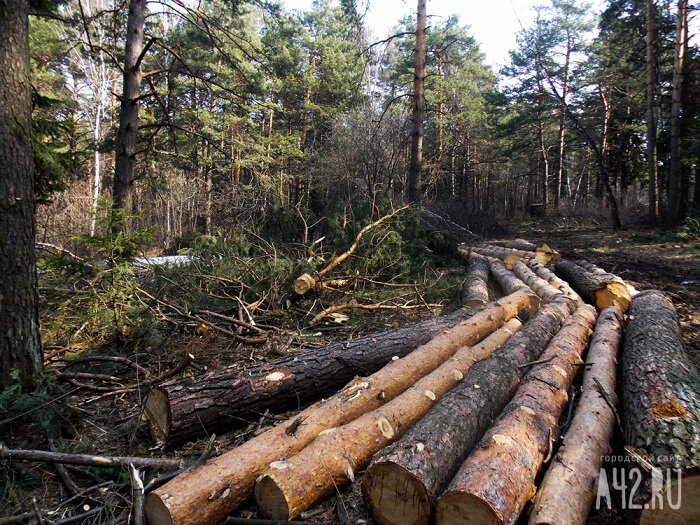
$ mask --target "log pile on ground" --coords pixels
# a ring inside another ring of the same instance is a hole
[[[530,502],[529,525],[584,524],[595,497],[604,457],[612,452],[612,437],[619,418],[617,399],[622,389],[626,447],[650,472],[641,504],[663,499],[666,506],[652,505],[637,516],[643,524],[700,523],[700,373],[684,350],[677,319],[668,298],[656,291],[638,293],[620,278],[586,261],[564,259],[549,246],[520,239],[503,245],[461,245],[458,250],[468,266],[459,301],[466,306],[450,315],[288,357],[242,374],[229,369],[162,385],[149,396],[145,409],[155,433],[171,444],[220,427],[217,421],[332,395],[203,465],[187,470],[146,496],[145,509],[151,525],[186,525],[218,523],[255,494],[259,510],[274,520],[291,520],[361,476],[364,500],[379,525],[476,523],[480,524],[514,524]],[[616,385],[617,353],[623,339],[623,386]],[[306,280],[309,288],[317,290],[330,270]],[[670,503],[682,482],[683,503],[679,508]],[[584,370],[580,396],[576,396],[578,370]],[[623,334],[624,314],[630,305],[629,322]],[[329,264],[331,270],[343,261],[344,253]],[[680,474],[671,480],[664,476],[667,469]],[[538,474],[551,462],[537,489]]]
[[[270,429],[232,450],[195,469],[186,472],[147,495],[145,510],[151,525],[171,524],[188,525],[219,522],[246,501],[252,493],[256,478],[275,462],[298,453],[324,431],[347,423],[381,406],[403,392],[448,359],[462,346],[476,344],[514,317],[536,311],[540,303],[534,294],[521,291],[489,304],[482,311],[429,341],[401,359],[394,360],[373,375],[355,380],[333,397],[310,406],[295,418]]]

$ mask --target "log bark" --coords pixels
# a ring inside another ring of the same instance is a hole
[[[394,356],[403,357],[438,334],[476,313],[477,308],[463,308],[449,314],[425,320],[415,324],[329,345],[323,348],[310,350],[277,360],[271,363],[243,370],[231,367],[194,377],[162,384],[151,391],[145,402],[144,412],[154,440],[164,442],[170,446],[239,425],[240,421],[270,409],[283,409],[297,406],[301,403],[316,400],[330,393],[336,392],[356,376],[374,373],[391,361]]]
[[[611,441],[617,416],[608,403],[617,408],[616,383],[617,357],[622,338],[623,316],[615,307],[609,307],[601,312],[595,328],[586,360],[589,364],[584,374],[582,392],[571,424],[563,439],[563,443],[546,473],[537,493],[529,520],[529,525],[584,525],[595,498],[597,482],[604,457],[612,452]]]
[[[661,291],[650,290],[639,293],[632,301],[623,352],[624,436],[627,445],[644,451],[650,462],[662,472],[664,479],[670,470],[674,479],[681,478],[682,499],[680,509],[669,509],[667,496],[678,496],[678,487],[665,484],[659,497],[667,504],[662,509],[651,492],[645,491],[639,504],[648,503],[650,507],[641,511],[640,522],[645,523],[700,523],[700,417],[700,372],[685,349],[677,316],[671,301]]]
[[[475,344],[514,317],[535,312],[540,305],[535,295],[523,291],[503,298],[486,306],[482,311],[416,349],[404,358],[393,361],[370,377],[356,379],[330,399],[316,403],[300,413],[298,417],[268,430],[240,446],[210,461],[201,467],[185,472],[149,494],[146,501],[146,511],[150,525],[191,525],[221,521],[243,503],[251,495],[256,478],[274,462],[297,453],[325,430],[345,424],[391,400],[453,355],[462,346]]]
[[[513,265],[513,274],[524,282],[545,302],[551,302],[564,293],[559,289],[553,286],[546,280],[539,276],[526,265],[522,262],[518,261]],[[573,300],[576,300],[572,297],[569,297]]]
[[[489,301],[488,276],[489,278],[489,263],[483,259],[472,259],[469,263],[466,278],[461,290],[461,305],[468,307],[473,307],[488,303]]]
[[[517,319],[511,319],[507,324],[476,345],[463,347],[438,368],[418,381],[414,385],[385,405],[356,419],[341,427],[324,432],[298,454],[286,460],[277,462],[263,474],[256,484],[255,495],[258,506],[266,516],[276,519],[292,519],[333,493],[338,488],[344,487],[354,480],[354,473],[364,469],[375,453],[398,439],[434,406],[436,402],[459,383],[475,363],[487,358],[508,340],[522,325]]]
[[[484,437],[477,448],[462,465],[436,506],[436,525],[471,523],[476,524],[515,524],[526,503],[535,495],[535,477],[557,438],[557,421],[568,401],[568,392],[576,374],[596,319],[595,309],[587,305],[577,309],[554,337],[542,356],[542,362],[529,372],[515,395],[498,420]]]
[[[469,249],[465,244],[458,248],[458,254],[467,261],[478,260],[485,260],[489,263],[489,267],[491,274],[494,278],[503,292],[507,295],[515,292],[519,290],[531,290],[526,284],[515,276],[512,272],[505,267],[502,261],[497,258],[475,252]]]
[[[634,286],[628,283],[618,276],[609,272],[586,260],[582,259],[577,259],[575,263],[590,272],[600,275],[609,275],[623,283],[627,288],[631,296],[633,296],[639,293]]]
[[[575,292],[568,282],[561,279],[547,267],[535,260],[530,260],[528,263],[528,267],[534,271],[538,276],[546,280],[551,285],[558,289],[566,296],[572,299],[576,302],[577,307],[581,306],[585,303],[578,293]]]
[[[468,452],[485,431],[515,392],[525,371],[523,365],[537,359],[552,337],[560,328],[565,319],[573,310],[573,304],[564,298],[542,307],[538,314],[524,325],[522,329],[489,359],[476,364],[457,387],[443,398],[429,413],[400,440],[376,456],[366,472],[362,488],[365,499],[375,518],[382,525],[425,524],[429,521],[436,498],[447,484]]]
[[[591,273],[571,260],[563,260],[555,263],[555,269],[562,278],[570,283],[573,288],[588,302],[595,305],[600,310],[612,306],[616,307],[623,313],[627,312],[631,299],[631,295],[626,286],[620,279],[610,274],[601,274]]]

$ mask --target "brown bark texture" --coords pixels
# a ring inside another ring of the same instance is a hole
[[[417,424],[401,439],[377,455],[366,472],[362,488],[364,496],[376,520],[382,525],[425,524],[429,521],[436,498],[446,486],[468,452],[487,429],[516,391],[528,363],[536,360],[573,309],[573,304],[564,298],[542,307],[536,316],[523,325],[522,329],[491,357],[473,366],[462,382],[448,394]]]
[[[12,382],[11,373],[14,368],[29,380],[35,372],[41,369],[42,361],[38,319],[38,303],[35,242],[35,212],[31,118],[31,95],[28,35],[28,0],[0,0],[0,70],[2,74],[0,81],[0,374],[0,389]]]
[[[427,15],[426,0],[417,0],[417,18],[416,35],[413,104],[410,158],[408,177],[408,203],[419,203],[421,199],[421,179],[423,148],[425,106],[426,48],[427,50],[426,37]]]
[[[123,85],[119,115],[119,125],[116,136],[115,157],[115,169],[113,181],[113,193],[114,207],[130,214],[131,200],[131,191],[134,180],[134,171],[137,146],[139,118],[139,102],[142,74],[140,63],[144,46],[144,40],[146,9],[146,0],[130,0],[127,19],[125,51],[123,74]]]
[[[398,439],[434,406],[436,402],[460,382],[474,364],[489,357],[515,333],[520,329],[521,323],[516,319],[511,319],[508,323],[476,345],[462,347],[446,362],[385,405],[360,417],[341,427],[324,432],[298,454],[288,459],[274,463],[256,483],[255,495],[258,506],[268,517],[283,520],[293,519],[301,513],[353,481],[355,473],[365,468],[375,453]]]
[[[489,278],[489,263],[483,259],[472,259],[468,265],[465,281],[462,287],[461,298],[461,305],[468,307],[472,307],[488,303],[489,299],[488,276]]]
[[[479,524],[512,524],[516,522],[526,504],[535,494],[535,478],[558,436],[558,420],[569,400],[569,391],[582,360],[596,317],[596,309],[586,305],[577,309],[555,336],[541,357],[542,363],[535,365],[528,373],[514,397],[474,451],[462,465],[438,503],[436,509],[436,524],[441,525],[470,523]]]
[[[559,289],[553,286],[546,280],[539,276],[525,264],[523,262],[517,261],[513,266],[513,274],[527,284],[535,293],[539,297],[545,302],[550,302],[554,300],[564,293]],[[569,297],[573,300],[576,300],[572,297]]]
[[[463,308],[449,314],[429,319],[394,330],[389,330],[348,341],[341,341],[319,349],[313,349],[245,370],[231,367],[186,379],[164,383],[152,390],[145,402],[144,411],[154,440],[172,445],[239,425],[241,420],[269,409],[276,410],[294,407],[301,403],[315,400],[337,391],[355,376],[374,373],[396,357],[403,357],[438,334],[476,313],[476,308]]]
[[[592,337],[586,360],[588,364],[584,373],[582,389],[573,419],[564,437],[563,442],[539,486],[529,519],[529,525],[584,525],[595,498],[598,477],[605,456],[612,452],[611,442],[616,416],[608,402],[617,408],[616,379],[618,350],[621,344],[624,321],[621,313],[613,306],[601,311]]]
[[[578,292],[584,300],[594,305],[600,310],[610,306],[614,306],[624,313],[628,310],[631,299],[631,295],[624,282],[612,274],[599,274],[588,271],[571,260],[563,260],[555,263],[555,270],[563,279],[571,284],[572,288]]]
[[[683,479],[681,507],[667,515],[662,515],[662,523],[700,523],[699,473],[700,469],[700,371],[684,347],[681,329],[673,305],[667,296],[656,290],[648,290],[639,293],[632,301],[622,355],[624,409],[623,414],[625,445],[642,450],[653,465],[662,471],[666,479],[667,469],[673,470],[673,479],[678,472]],[[655,523],[654,516],[664,510],[655,504],[642,512],[642,522]],[[653,497],[650,492],[642,495],[646,502]],[[694,493],[689,490],[691,486],[696,487]]]
[[[203,466],[185,472],[149,494],[146,500],[146,512],[151,525],[173,524],[178,525],[193,525],[220,521],[237,508],[251,495],[256,478],[274,462],[297,453],[325,430],[342,425],[384,404],[403,392],[420,378],[433,371],[464,345],[474,345],[514,317],[535,312],[539,306],[538,298],[524,291],[503,298],[486,306],[482,311],[422,345],[404,358],[393,361],[371,376],[354,380],[341,391],[329,399],[318,402],[300,413],[294,420],[283,423],[266,431],[240,446],[210,461]]]
[[[530,260],[528,263],[528,267],[534,271],[538,276],[546,280],[551,285],[562,292],[566,296],[570,298],[576,302],[577,307],[585,304],[583,300],[578,293],[574,291],[569,284],[569,283],[560,278],[546,266],[535,260]]]
[[[584,259],[578,259],[573,261],[579,266],[592,273],[600,275],[607,275],[611,276],[615,279],[625,284],[631,296],[635,296],[638,292],[635,287],[630,284],[617,275],[613,274],[594,264]]]
[[[514,275],[512,271],[508,270],[500,260],[494,257],[483,255],[472,251],[464,245],[458,248],[459,255],[466,260],[486,260],[489,264],[490,272],[500,287],[504,294],[509,294],[514,293],[519,290],[531,290],[528,286]]]

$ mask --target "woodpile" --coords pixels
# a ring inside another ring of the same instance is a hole
[[[227,419],[330,396],[218,457],[188,470],[146,495],[145,510],[151,525],[189,525],[221,522],[254,494],[260,511],[274,522],[293,519],[360,477],[364,500],[379,525],[476,523],[481,524],[512,524],[528,517],[530,525],[584,525],[596,498],[616,427],[624,427],[626,451],[643,465],[646,477],[634,499],[640,506],[634,518],[643,524],[700,523],[700,373],[683,346],[678,320],[669,299],[659,291],[638,292],[622,279],[582,259],[565,259],[549,246],[520,239],[503,245],[461,245],[458,250],[468,266],[460,295],[461,309],[446,316],[292,356],[243,373],[229,369],[159,386],[147,399],[145,411],[155,435],[170,444],[198,436],[201,429],[211,432]],[[352,253],[352,247],[315,275],[301,275],[308,287],[297,294],[333,285],[327,274]],[[617,385],[617,358],[621,348],[623,385]],[[682,490],[682,504],[669,504]],[[379,227],[389,216],[366,228]]]

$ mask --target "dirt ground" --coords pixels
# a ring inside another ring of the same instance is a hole
[[[651,230],[628,230],[616,231],[598,228],[530,228],[510,237],[524,238],[537,243],[546,242],[565,257],[584,258],[621,277],[639,289],[657,288],[667,293],[672,299],[678,312],[688,350],[700,366],[700,239],[683,240],[671,239]],[[68,403],[83,410],[84,422],[66,421],[77,447],[81,444],[102,454],[125,455],[173,454],[188,459],[195,459],[206,445],[206,439],[191,443],[178,450],[164,452],[153,446],[143,423],[139,420],[140,400],[137,396],[124,396],[93,404],[85,404],[95,393],[78,392],[67,398]],[[28,463],[10,468],[0,479],[0,485],[6,482],[7,486],[0,490],[0,516],[11,515],[34,508],[51,508],[68,497],[63,484],[50,466]],[[364,507],[357,481],[352,487],[339,491],[338,495],[306,513],[300,518],[311,522],[335,520],[342,524],[370,525],[374,523]],[[231,354],[246,355],[246,362],[265,361],[288,351],[289,342],[277,341],[265,348],[243,348],[215,345],[197,350],[199,367],[211,369],[231,362]],[[113,518],[128,514],[129,480],[123,473],[116,473],[117,482],[113,491],[97,493],[87,502],[91,505],[102,505],[111,511]],[[330,329],[313,346],[348,337],[348,330],[361,333],[406,323],[408,319],[389,314],[385,316],[372,316],[372,326]],[[249,438],[263,427],[275,422],[262,418],[217,437],[217,451],[225,451]],[[163,369],[176,363],[191,341],[175,337],[162,349],[146,348],[154,359],[163,360]],[[41,429],[32,428],[13,435],[7,442],[8,446],[20,448],[47,448]],[[70,473],[82,488],[104,482],[103,473],[90,469],[70,469]],[[624,522],[619,512],[614,510],[593,513],[589,525],[618,525]],[[17,503],[27,495],[13,492],[12,483],[21,484],[36,498],[32,508],[20,508]],[[261,517],[252,504],[235,514],[246,517]],[[86,519],[83,523],[112,523],[105,514]],[[292,418],[294,412],[283,414]]]

